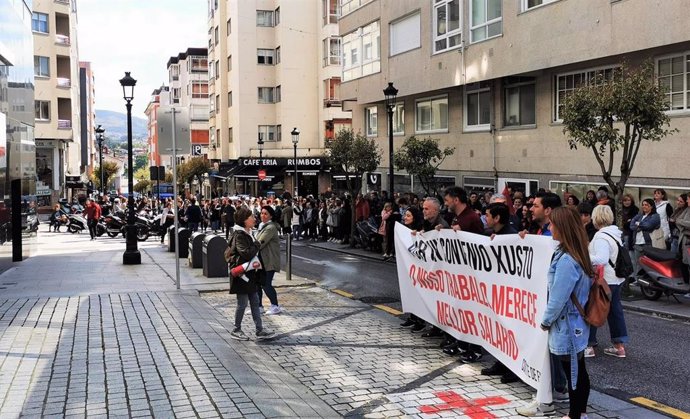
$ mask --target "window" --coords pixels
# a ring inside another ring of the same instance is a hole
[[[421,13],[416,13],[390,24],[390,54],[391,56],[421,47],[421,35],[420,37]]]
[[[281,63],[281,49],[279,45],[275,50],[275,61],[276,65]]]
[[[208,96],[209,100],[209,111],[210,115],[214,115],[216,111],[215,106],[215,101],[213,96],[211,95]]]
[[[448,97],[443,97],[420,100],[416,102],[416,132],[421,133],[439,131],[448,131]]]
[[[274,18],[273,11],[257,10],[257,27],[274,27]]]
[[[231,32],[231,19],[229,19],[228,18],[226,27],[227,29],[227,34],[229,35]]]
[[[228,72],[232,70],[232,55],[228,56],[227,60]]]
[[[657,75],[660,88],[667,95],[669,111],[675,111],[688,110],[690,107],[690,54],[684,54],[671,57],[663,58],[657,60]]]
[[[404,135],[404,103],[400,102],[395,104],[393,110],[393,135]]]
[[[461,31],[460,18],[461,14],[460,5],[460,0],[434,0],[433,23],[433,29],[434,33],[433,40],[433,49],[435,53],[441,52],[459,47],[461,42]]]
[[[341,65],[341,42],[340,37],[336,36],[331,36],[324,39],[323,42],[323,66],[336,65]]]
[[[278,26],[280,23],[280,7],[279,7],[275,9],[274,14],[274,26]]]
[[[216,95],[215,98],[215,107],[216,109],[220,109],[220,95]]]
[[[490,88],[491,84],[487,81],[465,85],[465,129],[470,131],[475,130],[485,130],[490,128],[491,119],[491,93]]]
[[[172,81],[176,81],[179,80],[179,65],[175,64],[170,66],[170,78]]]
[[[277,103],[281,102],[281,86],[279,85],[280,86],[276,86],[275,91],[275,102]]]
[[[229,143],[232,143],[233,141],[233,129],[231,126],[228,130],[228,135]]]
[[[220,76],[219,60],[216,60],[214,64],[214,67],[215,79],[218,79]]]
[[[258,64],[267,65],[272,65],[274,64],[275,56],[275,51],[272,49],[257,49],[257,62]]]
[[[173,104],[178,104],[180,100],[180,88],[172,88],[171,91],[172,100]]]
[[[600,82],[613,79],[617,66],[593,69],[563,74],[556,75],[555,92],[555,98],[554,121],[561,121],[562,119],[560,115],[565,104],[567,98],[575,89],[592,84],[599,79]]]
[[[360,28],[344,36],[342,41],[343,59],[343,81],[346,81],[380,72],[380,22],[376,21],[366,26]]]
[[[276,141],[278,142],[282,141],[282,127],[281,125],[277,125],[276,128]]]
[[[525,11],[536,7],[554,2],[559,0],[522,0],[522,10]]]
[[[343,105],[340,99],[340,87],[341,81],[340,77],[335,77],[324,80],[325,97],[324,98],[324,107],[339,107]]]
[[[268,142],[277,142],[277,126],[273,125],[258,125],[258,138],[263,138],[263,141]]]
[[[536,121],[535,116],[536,112],[535,91],[535,79],[531,77],[510,77],[505,80],[503,100],[504,110],[504,126],[513,126],[534,125]]]
[[[233,99],[232,95],[232,91],[229,91],[228,94],[228,107],[232,107],[232,99]]]
[[[189,66],[189,70],[193,72],[208,72],[208,58],[204,57],[193,56],[188,58]]]
[[[338,21],[338,0],[322,0],[323,8],[323,25],[332,24],[336,24]]]
[[[341,0],[341,11],[340,16],[343,16],[359,8],[372,1],[373,0]]]
[[[476,42],[497,36],[502,34],[502,0],[471,0],[470,7],[471,26],[470,30],[471,38],[471,42]]]
[[[35,101],[35,119],[39,121],[50,121],[50,101]]]
[[[217,25],[214,29],[214,44],[217,45],[218,45],[219,41],[219,28]]]
[[[377,136],[377,123],[378,125],[377,116],[377,106],[372,106],[374,107],[369,107],[365,108],[365,127],[366,135],[372,137]]]
[[[48,19],[48,15],[43,13],[33,12],[32,17],[32,31],[42,33],[49,33]]]
[[[258,103],[262,104],[266,104],[275,103],[275,87],[258,87]]]
[[[197,81],[193,81],[192,84],[192,98],[207,98],[209,93],[208,84],[208,83]]]
[[[50,64],[49,57],[39,56],[34,56],[34,75],[42,77],[50,77]]]

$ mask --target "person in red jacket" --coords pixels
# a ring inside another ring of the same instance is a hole
[[[364,199],[361,193],[356,196],[356,221],[358,222],[369,219],[370,214],[370,206],[368,200]]]
[[[101,209],[100,205],[93,200],[89,198],[86,202],[85,214],[87,219],[87,223],[89,230],[90,235],[92,240],[96,240],[96,227],[99,220],[101,216]]]

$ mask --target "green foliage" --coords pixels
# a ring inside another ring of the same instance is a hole
[[[571,149],[576,149],[580,146],[591,149],[600,167],[603,177],[615,195],[619,204],[626,184],[633,170],[640,147],[643,141],[657,142],[679,130],[669,129],[670,119],[665,112],[669,109],[666,94],[659,87],[655,80],[653,64],[648,62],[638,68],[631,68],[625,64],[617,70],[612,81],[608,81],[599,76],[590,85],[578,88],[567,98],[562,114],[564,127],[563,131],[567,136]],[[615,155],[620,152],[619,180],[614,179],[614,168]]]
[[[140,168],[136,169],[133,175],[134,179],[139,180],[150,180],[150,172],[148,167],[138,167]]]
[[[120,171],[120,168],[118,164],[112,161],[103,160],[103,164],[104,182],[106,186],[110,185],[112,177]],[[101,175],[101,167],[97,166],[94,170],[92,176],[92,180],[97,189],[101,190],[101,183],[100,185]]]
[[[432,196],[436,195],[438,187],[435,177],[436,172],[438,168],[446,158],[454,153],[455,147],[447,147],[443,149],[439,146],[439,140],[430,138],[420,139],[412,136],[407,138],[401,147],[394,153],[394,163],[397,168],[404,170],[419,180],[427,195]]]
[[[375,171],[381,161],[381,153],[377,145],[373,139],[368,139],[360,134],[355,134],[352,129],[341,129],[334,138],[328,145],[330,161],[333,168],[337,171],[341,170],[345,173],[347,182],[347,187],[350,194],[354,195],[361,185],[361,180],[364,173]]]
[[[148,156],[149,155],[146,154],[142,155],[138,155],[134,156],[134,163],[133,163],[135,171],[140,169],[143,168],[148,170]]]
[[[194,157],[196,158],[191,158],[184,163],[177,166],[178,183],[181,185],[185,183],[191,183],[196,176],[201,182],[201,176],[209,171],[210,167],[208,161],[201,157]]]
[[[139,180],[133,187],[134,191],[141,193],[148,191],[151,186],[151,181],[147,179],[142,179],[144,180]]]
[[[168,183],[172,183],[173,181],[173,173],[170,171],[165,173],[165,182]]]

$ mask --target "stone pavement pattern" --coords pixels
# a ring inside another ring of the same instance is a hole
[[[101,239],[91,242],[88,236],[41,232],[32,247],[32,257],[0,275],[0,417],[183,417],[310,418],[407,416],[434,417],[472,417],[486,410],[498,417],[514,416],[514,408],[533,393],[523,385],[501,385],[497,379],[478,375],[480,365],[463,365],[442,355],[433,341],[425,341],[398,328],[396,318],[362,303],[349,300],[313,286],[279,289],[281,303],[288,311],[281,316],[266,316],[266,325],[280,333],[276,340],[264,343],[235,341],[230,338],[235,299],[226,293],[210,293],[201,298],[197,290],[227,289],[227,279],[207,279],[182,264],[182,291],[174,290],[174,256],[154,241],[141,243],[142,266],[122,266],[123,239]],[[607,417],[635,417],[631,405],[617,401],[620,405],[608,413],[595,403],[592,408]],[[246,315],[245,331],[250,331],[251,317]],[[287,286],[283,276],[278,275],[275,283]],[[295,278],[290,285],[309,284]],[[649,410],[639,417],[654,418]]]

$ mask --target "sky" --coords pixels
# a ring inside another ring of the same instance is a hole
[[[122,89],[119,82],[127,70],[137,82],[134,92],[132,115],[138,117],[145,117],[144,112],[150,100],[152,91],[164,84],[169,84],[166,65],[170,56],[175,56],[191,47],[206,47],[208,28],[207,0],[119,0],[115,1],[93,0],[78,0],[78,35],[79,61],[91,61],[95,79],[96,109],[126,112]]]

